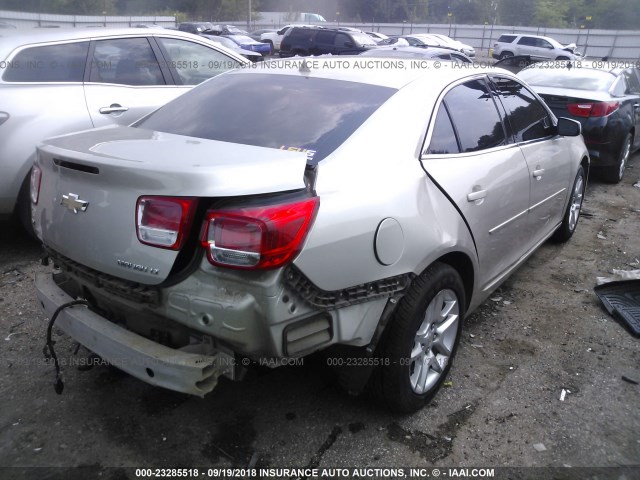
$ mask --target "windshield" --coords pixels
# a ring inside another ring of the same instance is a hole
[[[134,127],[199,138],[280,149],[306,150],[309,163],[316,163],[327,156],[339,146],[369,118],[396,90],[392,88],[366,84],[296,75],[239,73],[219,76],[184,94],[136,123]]]
[[[581,68],[557,68],[549,69],[547,63],[533,65],[519,72],[518,76],[531,85],[535,86],[554,87],[571,89],[605,91],[609,89],[616,77],[612,74],[608,72],[593,69]]]

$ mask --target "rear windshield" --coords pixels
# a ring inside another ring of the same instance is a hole
[[[609,89],[616,77],[612,74],[604,71],[584,68],[575,68],[567,69],[566,67],[554,68],[548,68],[548,64],[538,64],[518,72],[518,76],[531,85],[537,86],[566,88],[570,89],[587,90],[606,91]]]
[[[184,94],[133,125],[140,128],[187,136],[263,147],[307,150],[309,163],[314,164],[326,157],[338,147],[373,114],[396,90],[392,88],[353,82],[316,78],[300,75],[260,74],[221,75]]]

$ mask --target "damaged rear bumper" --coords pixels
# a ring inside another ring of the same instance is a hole
[[[170,348],[147,339],[109,321],[83,306],[75,306],[60,311],[55,325],[78,342],[116,367],[147,383],[180,392],[201,396],[213,390],[217,384],[218,376],[223,375],[233,378],[235,358],[223,352],[215,352],[205,355]],[[51,274],[37,274],[35,281],[37,296],[46,314],[51,317],[57,308],[74,299],[62,290],[56,283]]]

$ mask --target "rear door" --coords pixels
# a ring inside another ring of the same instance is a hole
[[[129,37],[127,38],[113,38],[95,41],[90,52],[91,59],[89,77],[84,87],[86,103],[95,128],[112,124],[128,125],[182,93],[186,88],[175,86],[168,70],[161,63],[148,38],[144,37]]]
[[[529,206],[529,172],[522,151],[517,145],[509,144],[502,120],[493,97],[483,76],[455,86],[446,94],[440,105],[428,136],[422,159],[423,166],[430,177],[455,205],[467,224],[474,238],[479,258],[481,283],[484,290],[491,288],[511,266],[515,264],[526,250],[527,238],[527,213]]]
[[[566,140],[556,135],[552,119],[545,107],[525,86],[511,78],[496,75],[491,78],[497,94],[506,112],[508,133],[523,152],[529,170],[531,201],[529,216],[530,222],[527,228],[530,234],[528,243],[531,248],[548,235],[561,222],[571,179],[571,167],[566,152]]]

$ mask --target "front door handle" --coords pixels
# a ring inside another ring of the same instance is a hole
[[[487,196],[487,190],[479,190],[471,192],[467,195],[467,199],[469,202],[473,202],[484,198]]]
[[[112,104],[108,107],[101,107],[98,111],[102,114],[120,113],[123,113],[129,110],[129,108],[116,103]]]
[[[533,177],[535,177],[537,179],[541,178],[543,174],[545,171],[545,169],[538,167],[537,168],[537,169],[533,171]]]

